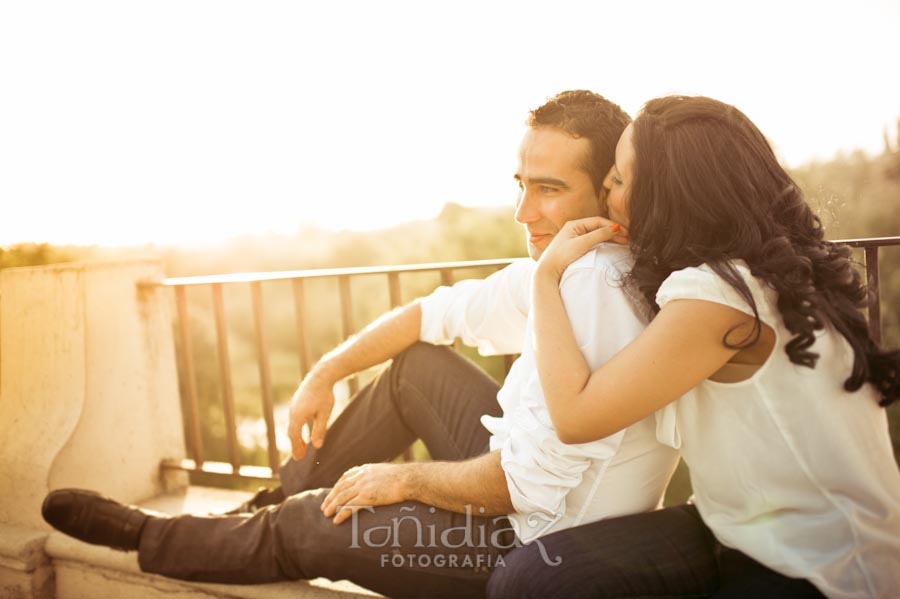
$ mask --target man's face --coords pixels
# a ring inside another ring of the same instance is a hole
[[[520,147],[518,166],[515,177],[519,185],[515,216],[516,221],[525,226],[529,255],[536,261],[565,223],[570,220],[600,215],[601,195],[605,190],[595,191],[590,177],[582,166],[586,161],[591,147],[585,138],[575,138],[563,131],[552,127],[540,126],[528,128]]]

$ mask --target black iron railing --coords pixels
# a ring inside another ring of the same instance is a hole
[[[510,264],[510,259],[390,266],[245,273],[163,279],[159,284],[174,290],[178,323],[179,365],[183,388],[189,459],[164,461],[163,467],[234,477],[258,479],[275,479],[281,458],[276,443],[273,388],[271,378],[268,346],[263,325],[265,316],[262,285],[267,282],[289,280],[292,284],[296,335],[301,378],[312,365],[307,305],[306,283],[313,279],[329,279],[335,281],[339,296],[341,335],[345,339],[358,330],[352,318],[353,306],[351,279],[362,276],[382,275],[386,282],[390,307],[401,306],[401,276],[409,273],[438,272],[441,285],[453,285],[458,271],[485,270],[498,270]],[[242,464],[238,445],[236,416],[230,364],[226,318],[222,290],[225,285],[241,285],[249,288],[253,316],[263,415],[265,420],[268,466]],[[186,288],[204,286],[210,289],[216,334],[219,371],[229,462],[208,461],[205,457],[194,359],[189,322]],[[348,380],[351,395],[358,390],[358,379],[354,376]]]
[[[441,285],[449,285],[456,281],[456,272],[477,269],[497,270],[509,264],[511,259],[392,266],[247,273],[163,279],[158,285],[173,288],[178,319],[179,365],[183,388],[188,449],[191,459],[163,461],[163,468],[201,472],[229,477],[270,480],[276,478],[280,457],[276,442],[274,415],[274,400],[269,361],[269,350],[263,326],[264,316],[263,283],[290,280],[292,285],[297,346],[301,377],[307,373],[312,365],[312,351],[310,345],[306,283],[313,279],[334,279],[339,295],[339,317],[342,337],[347,338],[357,330],[353,318],[352,279],[361,276],[379,275],[384,276],[391,308],[401,305],[401,276],[408,273],[425,272],[439,272]],[[228,346],[228,325],[225,314],[222,289],[227,285],[242,285],[249,289],[253,315],[262,407],[266,430],[266,446],[268,466],[241,463]],[[185,289],[203,285],[210,289],[217,342],[218,365],[229,462],[205,460],[193,354]],[[863,250],[868,284],[874,299],[868,310],[869,327],[873,338],[880,341],[882,332],[879,267],[879,250],[884,247],[900,245],[900,237],[841,240],[837,241]],[[350,377],[349,384],[351,394],[358,389],[358,378]],[[506,357],[506,368],[511,364],[512,357]]]

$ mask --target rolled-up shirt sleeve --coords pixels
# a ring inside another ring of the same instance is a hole
[[[530,301],[530,279],[534,266],[533,259],[520,259],[485,279],[461,281],[450,287],[442,286],[421,301],[422,317],[420,340],[439,345],[448,345],[458,338],[467,345],[477,348],[481,356],[521,353]]]

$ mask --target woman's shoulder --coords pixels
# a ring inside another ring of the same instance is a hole
[[[774,292],[765,282],[755,277],[746,263],[742,260],[732,260],[721,264],[716,269],[709,263],[688,267],[672,272],[661,284],[656,295],[656,301],[660,308],[669,302],[678,299],[694,299],[710,301],[727,305],[752,314],[752,309],[740,291],[720,273],[733,272],[744,283],[751,294],[762,316],[774,299],[772,296]]]

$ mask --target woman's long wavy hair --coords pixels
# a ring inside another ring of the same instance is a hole
[[[870,337],[861,309],[871,301],[859,272],[852,265],[849,247],[825,241],[821,220],[811,211],[798,187],[779,164],[770,145],[753,123],[735,107],[704,97],[670,96],[649,101],[634,122],[632,139],[635,155],[629,208],[631,245],[636,261],[630,278],[656,312],[659,308],[654,298],[661,284],[673,271],[706,263],[747,301],[757,319],[750,335],[734,344],[727,333],[722,343],[735,349],[749,347],[759,338],[761,327],[757,307],[750,291],[731,261],[744,260],[754,276],[762,279],[778,292],[778,308],[792,337],[785,349],[792,363],[814,368],[819,355],[814,352],[815,332],[829,324],[847,339],[854,352],[853,368],[843,387],[850,392],[870,381],[881,393],[881,405],[888,405],[900,396],[900,351],[883,351]]]

